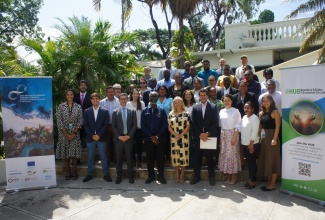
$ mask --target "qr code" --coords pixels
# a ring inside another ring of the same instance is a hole
[[[310,177],[311,175],[311,164],[310,164],[299,162],[298,165],[299,165],[299,169],[298,173],[299,175],[308,176]]]

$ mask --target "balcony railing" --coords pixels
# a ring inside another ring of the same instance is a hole
[[[248,29],[247,36],[243,33],[241,39],[244,47],[257,46],[262,46],[261,44],[265,45],[274,44],[275,42],[279,43],[283,40],[283,43],[288,43],[288,41],[292,42],[292,43],[301,41],[304,35],[303,35],[306,30],[302,30],[301,25],[309,19],[307,17],[302,19],[290,20],[279,22],[273,22],[255,25],[248,25]]]

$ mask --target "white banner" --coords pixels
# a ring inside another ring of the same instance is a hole
[[[317,201],[325,202],[325,132],[324,120],[325,108],[325,65],[314,65],[310,66],[281,69],[282,105],[282,175],[282,189]]]
[[[56,186],[56,181],[53,130],[52,84],[52,77],[24,77],[20,78],[8,77],[4,77],[0,79],[2,113],[3,133],[6,159],[7,191],[26,189],[41,187],[49,187]]]

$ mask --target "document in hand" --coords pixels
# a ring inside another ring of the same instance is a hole
[[[209,137],[207,141],[203,141],[201,138],[200,143],[200,149],[209,149],[216,150],[217,148],[217,137]]]

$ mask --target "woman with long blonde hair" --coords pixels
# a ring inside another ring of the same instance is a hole
[[[185,111],[185,107],[182,97],[177,96],[173,99],[172,110],[169,115],[168,120],[168,129],[171,135],[170,142],[171,140],[171,162],[175,169],[175,183],[182,183],[185,181],[184,177],[185,171],[185,167],[189,165],[189,139],[190,121],[190,117],[189,113]]]

